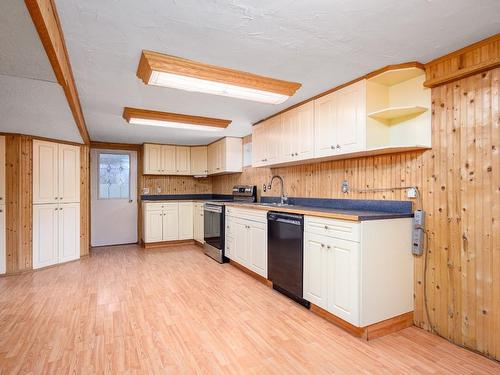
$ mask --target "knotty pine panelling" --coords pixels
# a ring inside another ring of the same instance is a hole
[[[142,194],[142,188],[149,188],[151,195],[166,194],[204,194],[212,192],[211,177],[203,178],[196,178],[188,176],[164,176],[140,175],[139,180],[140,194]],[[159,193],[156,188],[161,188]]]
[[[21,272],[32,268],[32,153],[33,149],[31,137],[16,135],[6,135],[6,274]]]
[[[342,194],[340,186],[344,179],[348,179],[352,188],[378,188],[417,185],[422,195],[423,208],[426,212],[426,227],[428,252],[427,295],[430,319],[433,327],[442,335],[456,343],[478,351],[492,358],[500,359],[500,164],[499,89],[500,67],[432,89],[432,150],[279,168],[247,168],[240,174],[212,177],[213,193],[229,194],[231,186],[238,183],[257,185],[261,194],[276,196],[280,193],[277,181],[271,192],[262,193],[262,184],[267,182],[273,173],[284,177],[285,189],[289,196],[300,197],[387,199],[406,200],[405,191],[395,190],[384,192]],[[429,330],[430,326],[424,308],[424,257],[415,257],[415,325]]]
[[[80,146],[80,161],[81,165],[80,182],[80,250],[80,256],[85,256],[89,255],[90,245],[90,150],[89,146]]]

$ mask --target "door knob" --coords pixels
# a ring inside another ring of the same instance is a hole
[[[133,200],[131,199],[130,198],[129,203],[133,203]]]

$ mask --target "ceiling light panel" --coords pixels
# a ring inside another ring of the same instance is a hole
[[[219,67],[149,51],[143,51],[139,65],[137,75],[146,84],[224,96],[273,104],[283,103],[301,87],[300,83],[284,81],[226,68]]]

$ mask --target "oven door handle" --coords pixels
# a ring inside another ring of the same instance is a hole
[[[212,212],[217,213],[222,213],[222,208],[218,207],[209,207],[205,206],[204,209],[204,211]]]

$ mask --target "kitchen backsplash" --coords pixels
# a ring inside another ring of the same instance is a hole
[[[148,195],[195,194],[212,194],[212,177],[202,178],[196,178],[188,176],[161,176],[143,175],[140,179],[140,195],[144,194],[144,188],[149,189]]]

